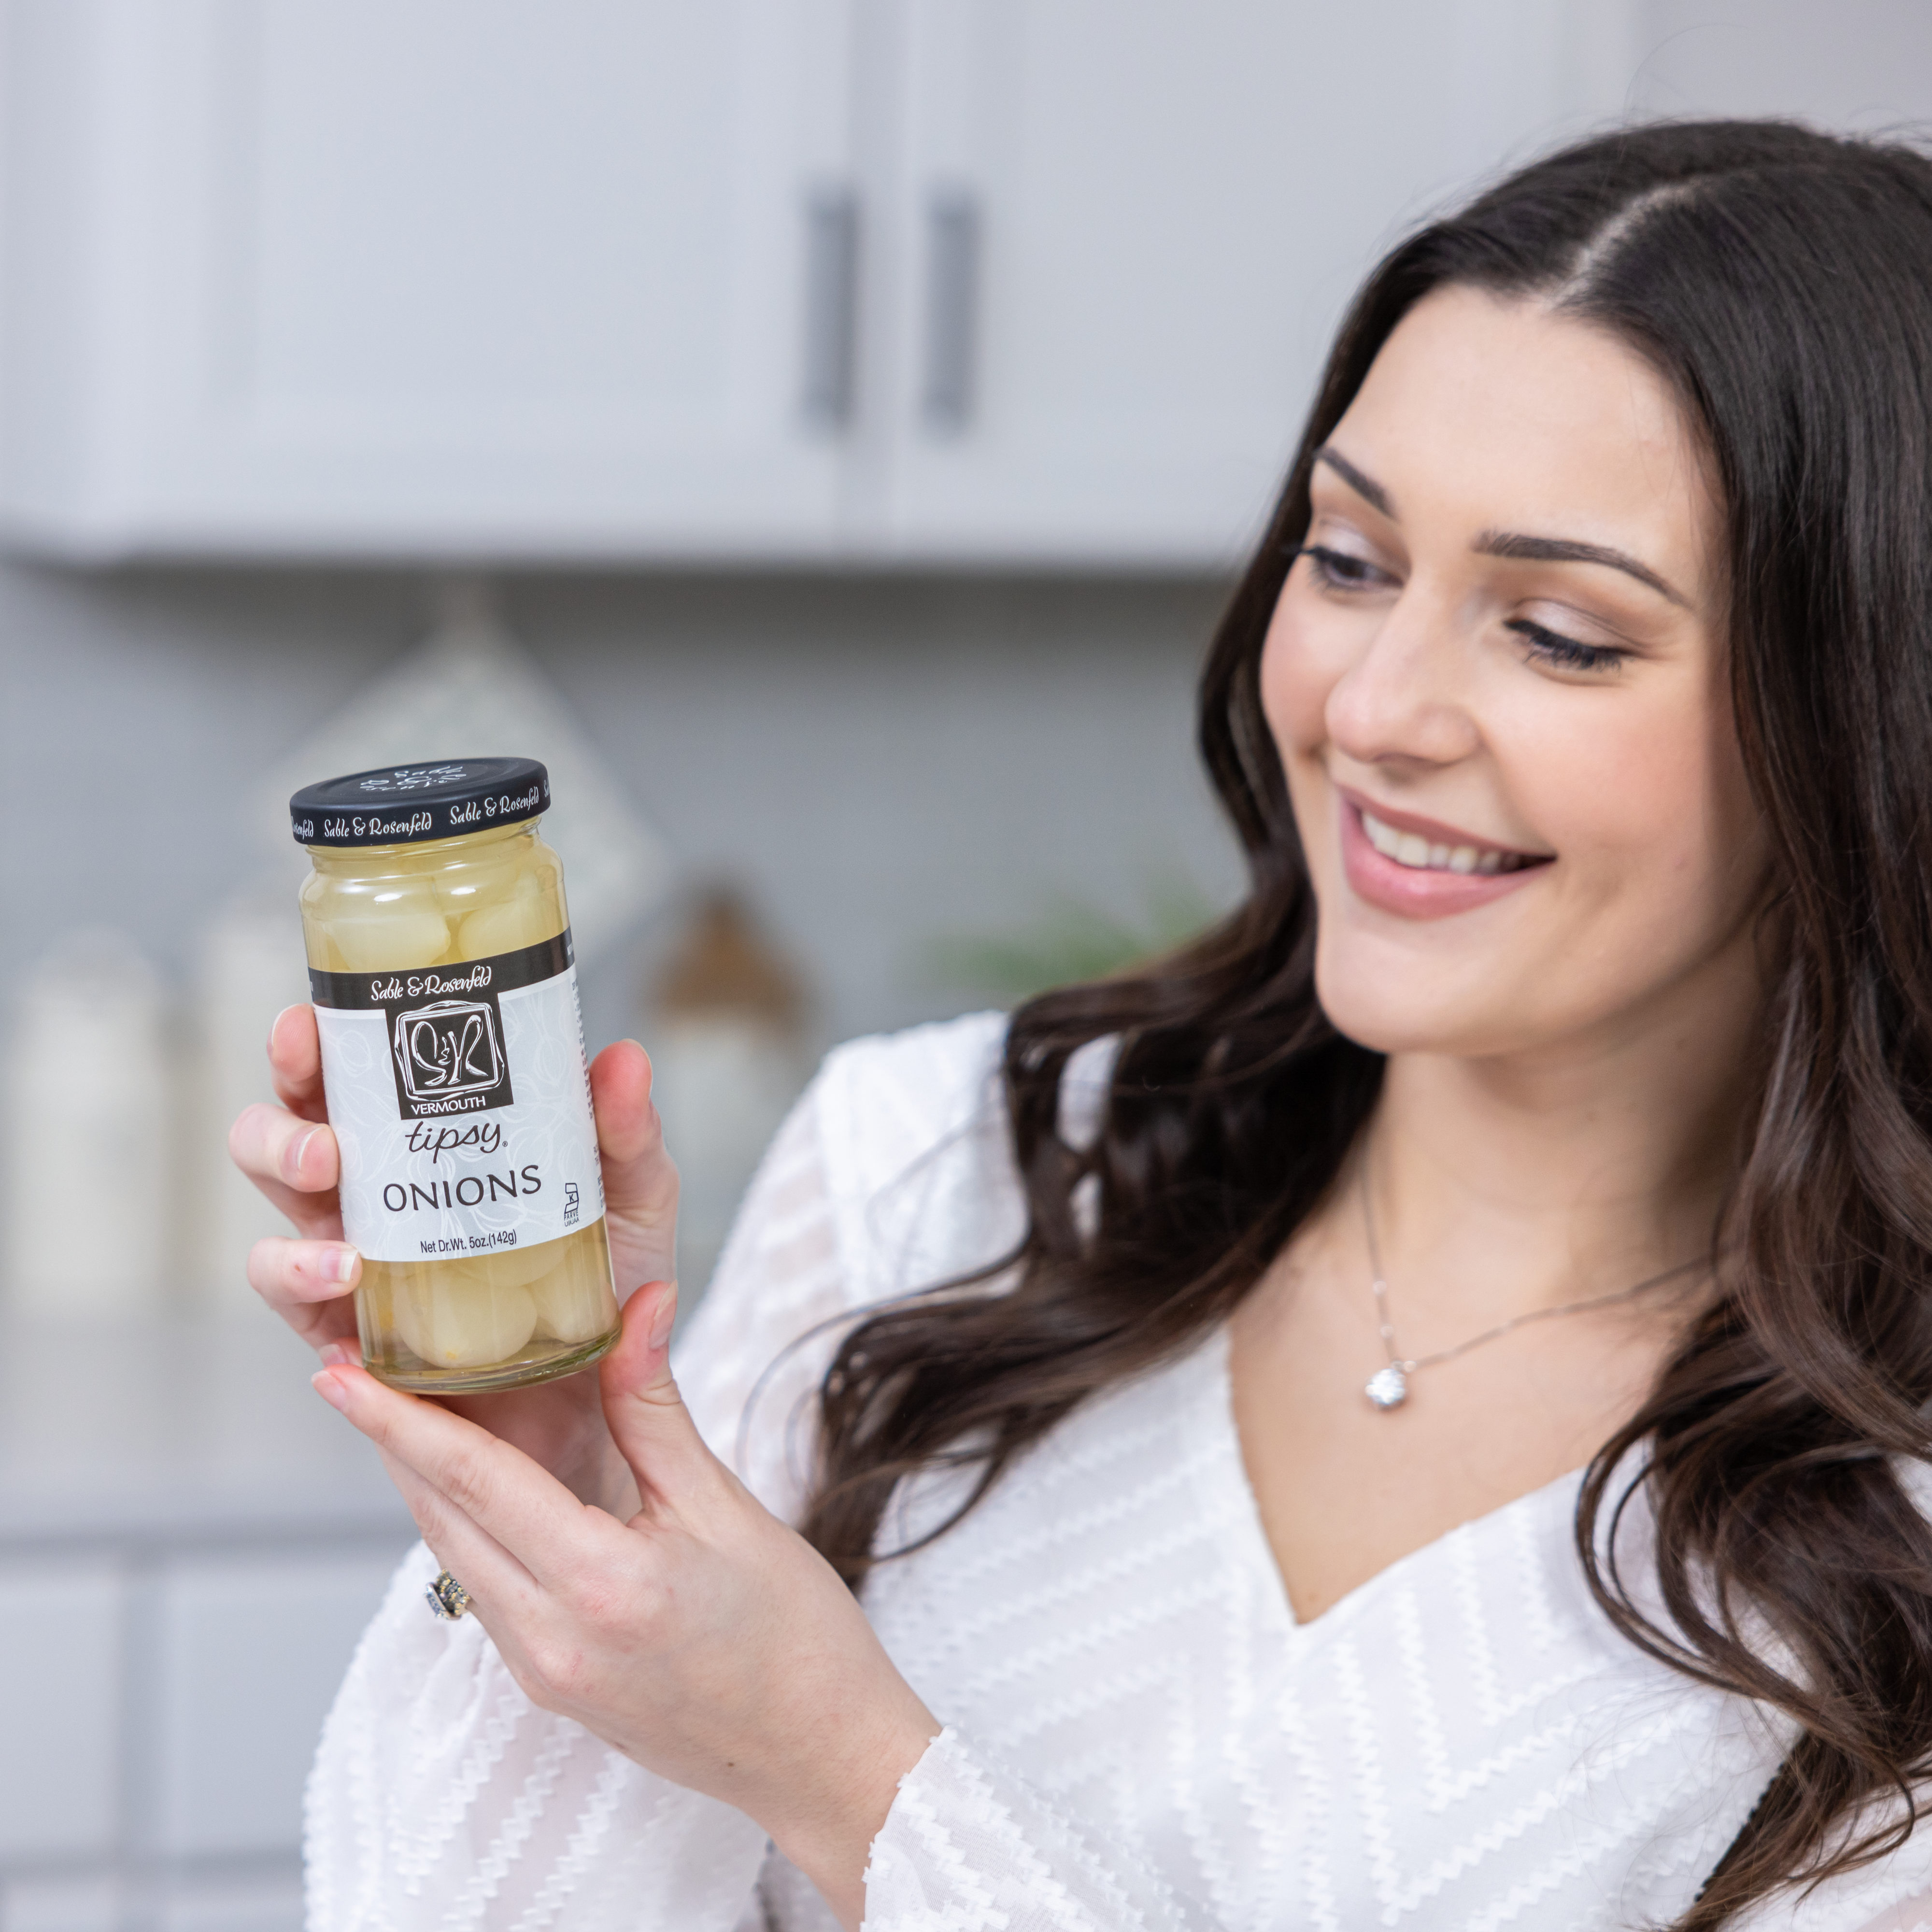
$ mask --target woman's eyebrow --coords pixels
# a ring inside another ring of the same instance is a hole
[[[1690,602],[1664,578],[1638,560],[1616,548],[1577,541],[1489,530],[1479,536],[1474,548],[1478,553],[1510,560],[1592,563],[1621,571],[1684,609],[1690,609]],[[1315,452],[1314,461],[1331,470],[1358,495],[1390,521],[1400,521],[1388,491],[1330,446],[1324,445]]]
[[[1358,495],[1382,514],[1392,520],[1398,520],[1388,491],[1328,446],[1324,446],[1315,452],[1314,461],[1332,470]]]
[[[1592,563],[1618,570],[1654,590],[1681,608],[1690,609],[1690,602],[1654,570],[1628,554],[1613,548],[1582,542],[1492,531],[1480,535],[1474,547],[1478,554],[1520,560]]]

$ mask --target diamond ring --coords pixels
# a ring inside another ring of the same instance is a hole
[[[444,1569],[426,1588],[425,1596],[435,1616],[445,1621],[455,1621],[463,1616],[471,1607],[471,1599],[464,1587],[448,1570]]]

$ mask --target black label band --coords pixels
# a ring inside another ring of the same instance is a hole
[[[426,968],[371,973],[338,973],[309,969],[312,997],[315,1004],[342,1010],[392,1013],[421,1003],[491,996],[540,982],[566,971],[574,962],[574,949],[569,930],[536,945],[488,958]]]

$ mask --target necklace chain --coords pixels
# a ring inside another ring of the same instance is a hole
[[[1359,1184],[1378,1329],[1387,1358],[1387,1365],[1369,1380],[1364,1392],[1378,1409],[1393,1409],[1407,1400],[1408,1378],[1424,1368],[1440,1365],[1528,1324],[1623,1303],[1705,1265],[1702,1257],[1682,1263],[1622,1289],[1548,1308],[1534,1309],[1512,1317],[1454,1346],[1418,1358],[1404,1358],[1400,1353],[1390,1316],[1387,1286],[1380,1258],[1365,1166]]]

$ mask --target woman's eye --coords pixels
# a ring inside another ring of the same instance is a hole
[[[1296,554],[1308,560],[1315,581],[1323,588],[1343,591],[1377,586],[1389,580],[1387,574],[1363,558],[1320,545],[1304,544]]]
[[[1526,640],[1533,658],[1562,670],[1588,672],[1612,670],[1619,668],[1628,653],[1615,647],[1586,644],[1550,630],[1526,619],[1509,620],[1504,627]]]

